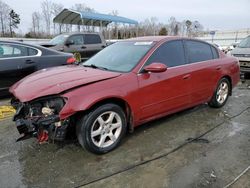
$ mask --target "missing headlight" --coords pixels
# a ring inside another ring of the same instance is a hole
[[[65,104],[65,99],[60,97],[50,97],[44,97],[30,102],[22,103],[16,100],[17,106],[17,112],[13,119],[16,122],[19,133],[24,135],[20,140],[28,138],[27,135],[32,135],[38,138],[39,143],[47,142],[49,138],[53,140],[64,140],[69,121],[65,120],[60,120],[59,114]]]

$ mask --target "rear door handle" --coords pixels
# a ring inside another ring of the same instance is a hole
[[[216,70],[221,70],[221,68],[223,67],[220,66],[216,67]]]
[[[86,46],[82,46],[81,48],[84,49],[86,49]]]
[[[31,64],[36,63],[34,61],[30,60],[26,60],[26,64]]]
[[[183,76],[184,81],[185,80],[190,78],[190,74],[186,74],[188,75]]]

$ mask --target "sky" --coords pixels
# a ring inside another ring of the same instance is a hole
[[[179,22],[185,19],[198,20],[203,25],[205,29],[216,30],[233,30],[246,28],[250,28],[250,0],[50,0],[54,2],[63,4],[65,8],[69,8],[74,4],[79,3],[83,3],[101,13],[109,13],[113,10],[118,10],[119,16],[122,16],[137,20],[139,22],[151,17],[158,17],[159,22],[168,23],[169,17],[174,16]],[[2,0],[15,10],[21,16],[21,23],[18,30],[23,33],[27,32],[31,26],[31,16],[32,12],[41,10],[40,5],[43,0]]]

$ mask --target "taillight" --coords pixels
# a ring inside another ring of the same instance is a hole
[[[76,59],[73,57],[71,57],[67,59],[67,64],[72,64],[76,62]]]

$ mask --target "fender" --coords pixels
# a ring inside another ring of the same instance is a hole
[[[59,115],[60,115],[60,119],[65,119],[78,112],[87,110],[97,103],[101,101],[113,98],[119,99],[127,103],[130,109],[138,109],[137,106],[139,105],[138,100],[135,100],[135,97],[138,86],[136,75],[132,76],[131,77],[131,73],[130,76],[125,78],[119,77],[115,78],[117,82],[113,82],[113,79],[107,80],[103,82],[92,84],[78,88],[67,93],[62,94],[62,97],[66,98],[67,100],[65,105],[61,111]],[[98,85],[103,85],[101,87]],[[105,87],[103,87],[104,83]],[[99,89],[102,88],[102,90]]]

